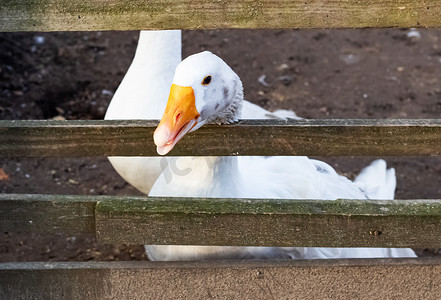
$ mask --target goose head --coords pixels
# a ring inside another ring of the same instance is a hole
[[[154,141],[157,147],[158,154],[163,155],[167,154],[184,135],[188,133],[196,130],[205,124],[229,124],[237,121],[241,108],[243,97],[243,90],[241,81],[237,74],[219,57],[210,52],[206,51],[188,57],[180,63],[176,69],[167,104],[164,114],[154,134]]]

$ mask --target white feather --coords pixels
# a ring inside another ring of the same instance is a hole
[[[387,169],[386,163],[383,159],[379,159],[372,162],[368,167],[364,168],[354,181],[361,189],[365,191],[369,198],[378,200],[385,199],[394,199],[394,195],[396,186],[396,182],[395,169]]]

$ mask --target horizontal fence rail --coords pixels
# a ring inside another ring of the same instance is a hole
[[[52,262],[40,263],[0,263],[0,299],[184,299],[308,299],[439,299],[441,280],[441,260],[437,258],[421,258],[419,259],[372,259],[296,261],[214,262],[174,262],[164,263],[152,262],[56,263]]]
[[[361,120],[303,120],[299,121],[257,120],[240,121],[238,124],[218,126],[214,125],[205,126],[183,138],[168,155],[189,156],[258,155],[262,156],[277,155],[304,155],[331,156],[348,155],[363,156],[368,155],[391,156],[441,155],[441,119],[397,120],[383,120],[363,119]],[[157,121],[113,121],[107,120],[83,121],[11,121],[0,120],[0,157],[73,157],[96,156],[158,156],[153,140],[153,133],[158,123]]]
[[[51,195],[37,194],[33,195],[23,194],[0,194],[0,227],[2,232],[47,233],[64,233],[68,234],[91,233],[95,233],[95,210],[99,197],[87,196]]]
[[[155,0],[151,1],[139,0],[122,1],[114,0],[101,1],[95,0],[90,1],[76,0],[65,1],[51,0],[3,0],[0,9],[0,31],[67,31],[102,30],[178,29],[252,28],[342,28],[385,27],[441,27],[441,4],[439,0],[398,0],[394,1],[384,0],[365,1],[353,0],[308,0],[270,0],[253,1],[247,0],[225,1],[193,1],[181,0],[165,1]]]
[[[7,232],[93,233],[100,243],[154,244],[201,245],[259,246],[339,247],[398,247],[435,248],[441,246],[441,200],[304,200],[169,198],[141,197],[92,196],[41,195],[0,194],[0,231]]]

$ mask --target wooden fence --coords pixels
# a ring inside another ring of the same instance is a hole
[[[96,234],[98,241],[104,243],[203,245],[270,246],[336,247],[421,247],[435,248],[441,246],[441,204],[439,200],[340,200],[334,201],[316,200],[220,199],[98,196],[38,195],[4,194],[0,196],[0,231],[5,232],[58,233],[70,234],[87,233]]]
[[[108,243],[232,245],[246,246],[411,247],[441,247],[441,200],[401,200],[377,201],[347,200],[329,201],[303,200],[196,199],[131,197],[4,194],[0,198],[0,228],[2,232],[95,233],[99,242]],[[237,298],[252,299],[285,298],[415,298],[440,299],[441,259],[437,258],[413,259],[354,259],[350,260],[163,263],[155,262],[71,263],[0,263],[0,299],[99,299],[122,298],[130,299],[163,298]],[[357,1],[353,0],[271,1],[105,1],[5,0],[0,7],[0,31],[29,31],[197,28],[308,28],[441,26],[441,4],[438,0]],[[184,138],[170,154],[179,155],[441,155],[441,120],[307,120],[302,121],[245,121],[229,126],[207,126]],[[151,134],[157,122],[143,121],[0,121],[0,157],[86,156],[135,155],[156,156]],[[203,139],[205,148],[197,146]]]
[[[367,1],[353,0],[232,0],[219,1],[205,0],[198,1],[190,0],[133,0],[121,1],[117,0],[95,1],[71,0],[67,1],[51,0],[3,0],[0,9],[0,31],[54,31],[162,29],[198,29],[221,28],[352,28],[375,27],[441,27],[440,13],[441,9],[441,2],[437,0],[371,0]]]

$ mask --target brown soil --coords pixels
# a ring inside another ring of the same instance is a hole
[[[418,30],[419,37],[408,37],[409,30],[390,29],[378,30],[362,30],[226,31],[192,31],[183,33],[183,56],[208,49],[221,56],[242,78],[247,99],[271,110],[276,108],[293,109],[300,116],[308,118],[439,118],[441,111],[441,30]],[[55,118],[78,119],[102,119],[109,101],[131,62],[137,43],[138,32],[75,32],[71,33],[0,33],[0,119],[44,119]],[[5,193],[32,193],[140,195],[138,191],[123,181],[104,158],[70,159],[18,159],[0,159],[0,192]],[[5,232],[0,240],[0,261],[64,261],[145,259],[143,246],[97,245],[92,236],[34,235]],[[398,180],[396,198],[441,198],[441,161],[440,157],[404,158],[386,158],[389,165],[396,168]],[[322,158],[332,164],[340,173],[352,177],[374,158],[345,157],[341,158]]]

